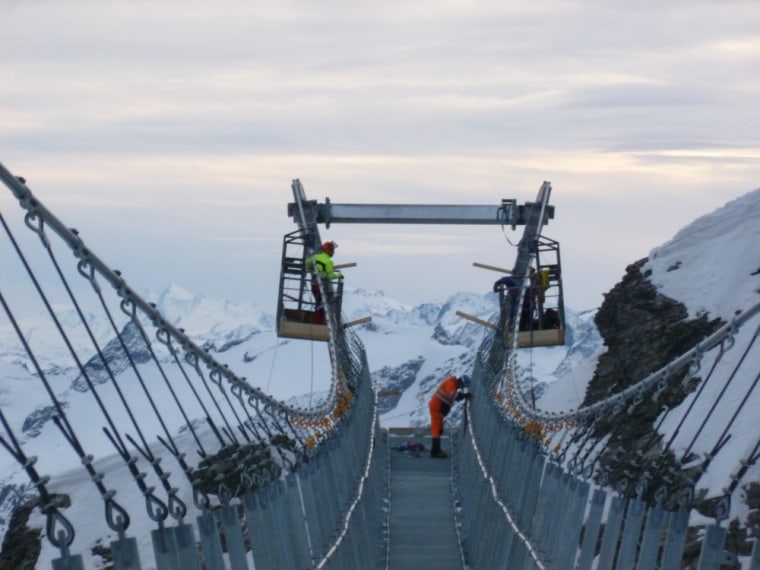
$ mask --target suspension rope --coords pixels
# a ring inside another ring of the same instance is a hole
[[[225,425],[222,430],[234,445],[240,445],[240,443],[235,435],[234,431],[219,403],[214,396],[203,372],[196,365],[195,372],[201,380],[216,409]],[[230,403],[228,398],[222,389],[221,380],[219,373],[212,370],[209,374],[208,380],[216,385],[227,399],[228,404]],[[179,357],[175,354],[175,361],[179,366]]]
[[[157,334],[157,340],[166,346],[183,378],[198,402],[205,415],[206,420],[216,437],[222,447],[227,445],[204,403],[194,384],[191,380],[184,367],[179,356],[168,338],[161,334]],[[195,353],[187,353],[187,363],[195,370],[212,401],[221,415],[221,410],[203,375],[200,370],[199,362]],[[159,366],[158,359],[153,349],[148,336],[135,316],[133,320],[137,325],[143,339],[151,353],[152,357]]]
[[[739,404],[734,410],[723,431],[717,439],[715,444],[700,468],[700,472],[704,473],[716,455],[723,447],[730,437],[729,432],[740,412],[748,401],[750,396],[760,381],[760,372],[758,372],[749,388]],[[760,333],[760,326],[758,326],[747,348],[735,368],[726,384],[730,383],[735,376],[736,372]]]
[[[132,424],[138,435],[143,446],[143,450],[149,458],[150,463],[155,460],[147,442],[131,407],[127,401],[123,391],[112,370],[110,365],[85,316],[55,256],[50,247],[46,247],[51,261],[57,272],[73,306],[77,313],[97,353]],[[93,288],[97,291],[98,287],[94,280],[94,272],[86,273],[86,264],[83,259],[78,265],[79,272],[91,281]],[[117,438],[118,433],[113,423],[109,422]],[[49,244],[48,240],[44,241]]]
[[[322,405],[310,410],[297,409],[281,403],[238,377],[199,347],[181,331],[165,321],[154,306],[133,293],[126,285],[124,278],[112,270],[90,250],[86,246],[76,232],[69,229],[40,202],[23,182],[15,177],[0,164],[0,178],[18,199],[21,206],[41,219],[75,252],[85,256],[99,274],[116,290],[124,293],[157,328],[163,328],[169,336],[177,340],[186,351],[195,354],[198,360],[204,361],[210,369],[219,370],[221,374],[228,382],[239,385],[254,398],[265,400],[274,406],[281,407],[289,413],[304,416],[319,417],[329,415],[335,405],[336,392],[332,388],[330,396]]]
[[[133,444],[153,468],[157,476],[162,483],[169,496],[170,506],[166,507],[156,498],[147,486],[142,489],[149,503],[155,507],[151,512],[158,516],[161,521],[165,518],[166,511],[181,520],[187,508],[177,497],[158,461],[152,452],[132,409],[128,402],[122,389],[89,324],[49,244],[49,240],[45,239],[44,243],[50,259],[80,319],[127,414],[141,442],[142,447],[132,438],[127,436]],[[101,399],[97,397],[98,402],[107,418],[112,432],[109,437],[113,443],[118,443],[117,449],[123,449],[123,459],[128,462],[130,458],[125,445],[113,421],[104,407]],[[94,280],[94,269],[83,258],[78,264],[79,273],[90,280],[93,287],[97,292],[99,288]],[[88,378],[88,384],[95,397],[96,393],[94,384]],[[145,485],[141,476],[140,480],[141,488]],[[42,223],[39,228],[42,232]]]
[[[670,449],[675,439],[678,435],[685,422],[690,415],[700,398],[717,367],[721,361],[725,353],[725,351],[722,342],[719,346],[719,351],[710,368],[707,375],[702,381],[696,393],[667,442],[665,447],[665,451]]]
[[[105,503],[107,523],[111,529],[117,532],[122,532],[128,528],[130,521],[128,513],[113,499],[115,492],[108,490],[102,481],[104,477],[102,473],[97,473],[92,464],[93,456],[87,455],[67,417],[60,402],[53,392],[51,385],[40,365],[3,295],[0,290],[0,301],[9,319],[33,366],[58,414],[54,419],[56,425],[77,454]],[[33,464],[28,462],[3,415],[4,424],[13,444],[13,449],[4,443],[4,445],[24,467],[35,486],[39,487],[36,483],[40,480],[35,471],[31,468]],[[1,213],[0,220],[5,226]]]
[[[49,481],[49,476],[41,477],[34,467],[37,461],[37,457],[27,457],[17,439],[4,413],[0,407],[0,421],[3,425],[10,443],[0,435],[0,443],[24,469],[33,485],[37,490],[41,499],[41,510],[46,516],[46,522],[47,538],[53,546],[60,549],[64,558],[67,558],[69,548],[75,537],[75,531],[73,526],[65,516],[60,512],[56,501],[46,486]]]
[[[277,356],[280,343],[276,339],[270,368],[267,380],[266,387],[266,392],[271,394],[270,388],[275,366]]]
[[[747,458],[741,461],[739,470],[731,476],[731,482],[724,491],[729,496],[733,494],[742,479],[751,466],[755,465],[760,457],[758,453],[760,450],[760,439],[758,439],[750,453],[748,454]]]
[[[145,483],[142,475],[137,468],[135,458],[130,455],[116,428],[114,423],[94,385],[56,314],[30,266],[8,228],[3,218],[3,224],[13,244],[15,249],[49,314],[77,365],[81,374],[91,391],[113,433],[106,428],[103,430],[129,468],[130,473],[145,497],[149,515],[155,520],[163,521],[168,513],[167,508],[153,493]],[[36,217],[29,212],[25,217],[26,224],[39,235],[44,246],[50,245],[42,228],[42,218],[38,218],[39,222],[36,229],[32,222],[32,218]],[[78,453],[82,450],[75,448],[76,442],[74,432],[62,429],[63,434],[67,440]],[[69,424],[56,421],[56,426],[69,428]],[[91,460],[90,456],[85,456],[82,451],[80,457],[87,459],[86,466]],[[94,477],[101,477],[96,473]]]
[[[691,450],[705,426],[725,394],[729,386],[735,378],[737,373],[745,359],[749,353],[757,338],[760,328],[759,326],[754,335],[743,353],[735,365],[733,370],[728,379],[723,385],[718,395],[713,402],[710,409],[704,418],[701,425],[693,437],[691,442],[687,447],[683,455],[687,455]],[[757,382],[757,378],[747,393],[739,407],[735,411],[733,416],[717,441],[714,449],[716,452],[718,447],[730,428],[739,411],[746,401],[750,393],[754,388]]]
[[[47,297],[43,291],[41,286],[37,278],[23,253],[10,233],[8,233],[19,257],[46,308],[48,313],[67,347],[69,352],[76,363],[82,376],[92,391],[101,410],[110,426],[115,430],[115,426],[104,404],[97,393],[94,389],[94,385],[87,372]],[[38,233],[43,244],[47,246],[47,238],[41,229]],[[121,447],[117,447],[118,451],[126,453],[126,448],[121,441]],[[26,220],[28,226],[30,221],[30,217],[27,213]],[[10,231],[3,219],[3,224],[7,232]],[[42,219],[38,217],[41,225]]]
[[[207,454],[193,425],[188,416],[186,411],[180,401],[177,393],[160,363],[158,358],[154,350],[142,325],[137,318],[134,309],[134,305],[130,303],[125,299],[121,304],[122,309],[130,318],[130,322],[138,332],[144,344],[150,355],[152,362],[156,367],[180,412],[184,420],[185,425],[190,432],[198,447],[198,452],[202,458],[206,458]],[[200,396],[191,384],[191,390],[197,400]],[[176,455],[173,451],[178,449],[172,441],[171,447],[166,447]],[[134,367],[135,365],[132,358],[130,356],[130,361]],[[204,408],[207,416],[208,414]]]
[[[732,345],[735,332],[742,326],[760,312],[760,301],[738,315],[707,338],[699,343],[695,347],[674,359],[666,366],[648,376],[639,382],[594,404],[562,412],[546,412],[539,410],[533,410],[527,403],[519,388],[514,390],[515,401],[521,414],[535,421],[561,421],[578,418],[588,413],[610,413],[616,404],[625,403],[660,381],[672,376],[676,371],[690,364],[697,354],[704,354],[723,342],[729,341]],[[515,359],[513,348],[510,358]]]
[[[115,322],[113,316],[106,303],[99,286],[97,286],[95,277],[92,275],[91,281],[95,290],[104,312],[109,322],[122,350],[150,405],[167,439],[172,445],[171,449],[175,450],[175,455],[178,453],[177,448],[169,431],[165,421],[146,383],[135,362],[131,352],[127,346],[121,332]]]

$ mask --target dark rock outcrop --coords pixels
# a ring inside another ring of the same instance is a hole
[[[116,377],[131,366],[130,360],[136,364],[141,364],[151,360],[152,356],[140,331],[131,320],[124,327],[120,333],[120,338],[114,338],[99,350],[103,357],[96,353],[84,366],[86,377],[81,373],[73,382],[72,388],[80,392],[85,392],[90,388],[87,380],[94,385],[102,384],[108,381],[112,375]],[[122,341],[129,351],[129,357],[125,352]]]
[[[625,276],[605,297],[604,302],[595,316],[596,325],[609,350],[600,356],[595,374],[588,386],[583,405],[588,405],[621,391],[646,377],[690,349],[724,324],[720,319],[709,320],[705,314],[689,321],[686,306],[660,294],[641,271],[645,258],[627,267]],[[677,399],[676,404],[682,400],[682,395]]]
[[[48,405],[46,406],[39,406],[25,418],[22,428],[22,432],[29,437],[37,437],[42,431],[47,422],[52,421],[54,417],[60,415],[55,405]],[[64,410],[69,407],[67,403],[63,403],[61,406]]]
[[[689,350],[724,324],[720,319],[710,319],[705,315],[690,320],[684,305],[659,293],[640,270],[647,259],[643,259],[627,267],[625,276],[605,297],[604,303],[596,314],[595,321],[608,349],[599,359],[595,373],[588,386],[583,405],[590,405],[634,385]],[[687,379],[688,369],[677,372],[669,384],[670,388],[657,399],[652,398],[654,388],[642,395],[639,402],[621,412],[627,414],[624,421],[617,415],[598,418],[594,425],[594,440],[609,436],[606,449],[599,457],[601,470],[612,484],[625,478],[631,481],[640,480],[645,471],[653,472],[651,461],[657,461],[656,471],[662,473],[672,470],[675,460],[671,453],[664,453],[653,423],[664,408],[669,409],[679,405],[688,393],[698,385],[699,378]],[[650,489],[657,489],[664,481],[650,480]]]
[[[378,414],[384,414],[396,408],[404,391],[414,383],[420,370],[425,362],[425,359],[419,355],[416,359],[410,360],[396,367],[384,367],[379,370],[372,373],[372,380],[377,392],[383,396],[378,399]]]
[[[689,350],[725,324],[722,320],[704,314],[689,320],[687,309],[682,304],[659,293],[642,272],[645,258],[627,267],[625,276],[607,295],[595,318],[598,329],[608,349],[599,359],[595,373],[587,389],[583,405],[589,405],[622,391],[646,378]],[[655,421],[663,411],[678,406],[691,391],[696,390],[703,378],[689,376],[689,369],[677,372],[659,398],[653,398],[654,388],[643,395],[635,405],[624,406],[620,413],[597,419],[588,430],[593,430],[592,440],[608,439],[604,451],[600,454],[597,475],[630,496],[637,492],[633,485],[642,480],[648,480],[644,498],[651,504],[655,501],[655,490],[666,487],[670,492],[665,507],[676,508],[675,499],[679,490],[698,483],[700,474],[699,465],[685,466],[686,458],[678,458],[666,448],[655,428]],[[744,501],[749,508],[748,518],[743,523],[737,519],[730,521],[726,549],[739,555],[747,555],[751,546],[749,538],[760,536],[760,485],[753,483],[744,488]],[[699,556],[704,528],[690,528],[684,555],[684,568],[694,568]],[[707,517],[713,517],[721,498],[706,498],[702,492],[697,492],[692,507]],[[739,565],[724,565],[728,569]]]
[[[35,509],[40,507],[40,498],[36,497],[18,506],[13,513],[0,549],[0,570],[34,570],[41,551],[42,528],[29,528],[28,523],[30,516]],[[51,498],[60,509],[70,506],[70,498],[65,495],[52,495]]]

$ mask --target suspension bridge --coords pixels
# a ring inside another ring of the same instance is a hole
[[[446,432],[449,460],[393,452],[407,436],[380,428],[377,395],[371,382],[367,355],[354,326],[340,315],[340,281],[316,279],[323,302],[318,308],[309,297],[305,262],[320,242],[317,225],[361,217],[367,221],[378,213],[312,203],[295,180],[290,212],[299,229],[285,238],[277,323],[280,335],[324,341],[332,367],[329,394],[309,409],[286,405],[248,383],[171,323],[78,234],[52,213],[21,179],[0,164],[0,178],[21,209],[2,212],[4,267],[19,267],[66,347],[59,368],[73,370],[73,385],[91,400],[86,414],[72,412],[38,352],[36,339],[23,329],[17,316],[22,307],[7,295],[0,279],[0,316],[14,331],[19,352],[12,369],[26,380],[9,383],[9,390],[38,390],[49,404],[25,414],[0,403],[0,442],[27,483],[15,488],[19,509],[35,509],[42,536],[41,547],[20,541],[14,551],[4,549],[0,568],[22,568],[38,559],[40,549],[50,555],[35,567],[71,570],[95,568],[91,552],[98,550],[113,569],[201,570],[244,569],[596,569],[760,568],[760,547],[751,535],[741,549],[727,540],[729,519],[748,513],[737,497],[758,477],[755,467],[760,445],[752,398],[760,373],[752,352],[760,327],[760,303],[747,308],[682,354],[632,384],[577,409],[549,413],[533,407],[521,387],[514,362],[520,347],[565,341],[558,331],[520,331],[506,294],[498,323],[484,323],[484,339],[475,353],[470,400],[462,424]],[[526,227],[512,274],[525,276],[542,250],[541,228],[553,214],[547,182],[532,203],[503,202],[492,210],[455,214],[441,210],[383,212],[384,221],[475,223],[485,219]],[[655,402],[657,427],[664,433],[631,450],[631,442],[614,436]],[[43,455],[36,455],[29,419],[55,426],[59,441]],[[721,477],[710,514],[696,512],[696,495],[706,477]],[[741,440],[741,461],[716,471],[723,450]],[[113,340],[104,344],[91,316],[103,314]],[[84,520],[70,515],[83,505],[99,516]],[[61,302],[74,309],[75,319],[61,317]],[[676,388],[683,393],[677,404],[666,397]],[[526,277],[521,296],[530,288]]]

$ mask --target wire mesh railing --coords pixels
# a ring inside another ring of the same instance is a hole
[[[743,312],[698,345],[637,384],[583,409],[549,414],[529,406],[513,373],[512,356],[492,335],[483,342],[475,368],[469,430],[459,439],[459,486],[463,494],[462,524],[470,541],[503,543],[504,549],[469,549],[472,567],[612,569],[639,568],[760,568],[760,551],[747,512],[753,504],[735,505],[740,489],[749,498],[757,479],[758,439],[749,406],[760,378],[754,347],[760,328],[760,303]],[[618,435],[650,405],[659,401],[674,382],[690,385],[683,399],[658,407],[654,431],[639,443]],[[612,427],[608,432],[599,428],[603,420]],[[484,504],[493,511],[483,520]]]

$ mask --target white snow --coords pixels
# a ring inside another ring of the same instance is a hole
[[[760,188],[727,204],[711,214],[701,217],[678,232],[669,242],[651,251],[648,262],[642,270],[652,270],[652,281],[662,293],[685,304],[693,317],[703,313],[729,321],[738,312],[760,301],[760,273]]]

